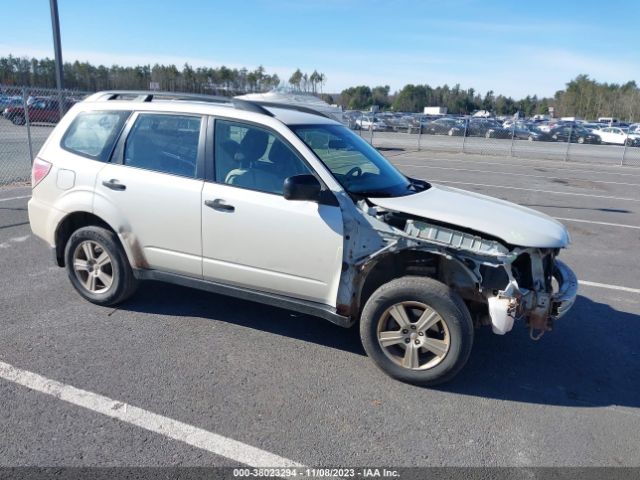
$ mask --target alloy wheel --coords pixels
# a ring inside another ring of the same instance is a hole
[[[451,342],[449,329],[443,318],[431,307],[423,303],[412,301],[403,301],[388,308],[380,318],[377,329],[377,336],[378,342],[384,354],[392,361],[401,367],[413,370],[425,370],[435,367],[444,359],[449,351]]]
[[[85,289],[94,294],[107,292],[113,283],[113,265],[112,260],[106,249],[97,242],[89,240],[85,240],[76,247],[73,257],[73,268],[76,276]]]

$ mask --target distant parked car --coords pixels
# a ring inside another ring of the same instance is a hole
[[[424,129],[424,132],[428,134],[441,135],[462,135],[464,131],[464,121],[459,119],[448,117],[444,117],[432,121],[427,124]]]
[[[624,145],[625,143],[630,146],[636,146],[640,145],[640,134],[636,133],[630,133],[628,129],[616,127],[608,127],[598,131],[596,134],[600,138],[602,143]]]
[[[357,128],[363,130],[384,131],[388,130],[388,125],[383,121],[375,117],[363,117],[356,119],[356,124]]]
[[[0,109],[2,109],[6,108],[10,106],[21,105],[23,101],[22,97],[18,96],[0,95]]]
[[[524,122],[517,122],[509,127],[508,128],[512,135],[514,139],[519,139],[531,141],[551,141],[551,136],[548,134],[539,130],[536,124],[528,124]]]
[[[28,103],[28,111],[25,111],[23,104],[6,107],[2,115],[16,125],[23,125],[26,123],[27,113],[31,123],[57,123],[61,117],[60,115],[59,100],[57,99],[45,97],[31,97]],[[62,113],[66,113],[76,102],[74,100],[66,99],[63,104]]]
[[[542,130],[535,125],[537,124],[533,124],[528,126],[529,131],[529,135],[527,138],[528,141],[555,141],[549,132]]]
[[[595,134],[584,128],[578,126],[566,125],[553,128],[549,133],[551,137],[554,141],[578,143],[581,144],[588,143],[593,144],[597,144],[601,143],[601,139],[599,135]]]
[[[503,127],[501,123],[493,119],[473,117],[469,120],[466,131],[468,136],[482,136],[488,138],[511,138],[512,133],[511,129]]]
[[[604,128],[602,124],[591,122],[587,123],[587,122],[581,124],[581,126],[586,129],[594,133],[599,130],[603,128]]]

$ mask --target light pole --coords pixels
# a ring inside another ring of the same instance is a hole
[[[57,0],[50,0],[51,17],[52,25],[54,48],[55,63],[56,83],[58,91],[60,119],[64,113],[62,94],[62,91],[64,87],[63,71],[63,67],[61,49],[60,31],[58,9]]]

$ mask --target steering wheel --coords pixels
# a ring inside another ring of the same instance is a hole
[[[358,177],[362,175],[362,169],[358,166],[354,166],[344,175],[347,177],[352,177],[350,176],[357,177]]]

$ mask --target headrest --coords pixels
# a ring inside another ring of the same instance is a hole
[[[253,129],[249,129],[245,134],[240,144],[240,148],[244,161],[252,162],[261,158],[264,154],[268,145],[268,135],[265,131]]]

